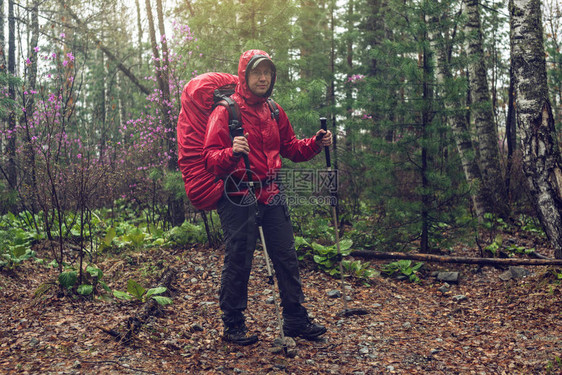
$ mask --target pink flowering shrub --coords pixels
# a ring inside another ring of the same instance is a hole
[[[89,209],[111,205],[114,200],[119,198],[135,202],[141,207],[165,203],[162,185],[169,166],[176,163],[175,127],[179,113],[181,92],[187,80],[196,73],[189,68],[194,58],[191,53],[179,54],[179,47],[185,48],[186,43],[195,41],[188,26],[175,25],[173,37],[168,41],[169,55],[159,57],[160,70],[167,72],[170,95],[166,100],[157,85],[155,76],[149,76],[144,79],[154,90],[147,96],[143,113],[135,118],[123,119],[116,136],[109,138],[101,153],[99,141],[95,137],[95,125],[76,117],[77,107],[85,94],[79,90],[87,90],[89,85],[78,85],[76,80],[83,75],[84,62],[71,52],[44,52],[38,47],[33,47],[33,53],[43,66],[37,78],[36,90],[24,90],[21,94],[20,120],[14,131],[1,131],[0,136],[6,139],[17,137],[17,164],[21,208],[43,213],[47,226],[56,231],[55,227],[62,219],[62,212],[75,211],[85,206]]]

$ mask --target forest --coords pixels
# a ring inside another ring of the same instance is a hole
[[[560,152],[562,120],[562,7],[557,0],[95,0],[0,0],[0,263],[0,374],[197,374],[558,374],[562,372],[562,330],[556,323],[562,311],[562,158]],[[308,310],[329,329],[324,339],[310,342],[298,339],[279,350],[273,286],[267,284],[266,261],[258,243],[250,281],[248,322],[260,335],[260,343],[243,348],[223,342],[218,295],[225,247],[218,212],[197,210],[188,199],[178,163],[177,127],[183,89],[191,79],[209,71],[236,74],[241,52],[256,48],[270,53],[278,72],[272,97],[285,110],[298,138],[313,137],[324,117],[334,137],[329,171],[323,152],[303,165],[284,160],[280,175],[286,190]],[[337,178],[337,186],[326,185],[326,171]],[[346,316],[347,307],[363,313]]]

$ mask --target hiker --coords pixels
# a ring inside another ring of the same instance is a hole
[[[267,53],[259,50],[248,50],[241,55],[238,70],[238,83],[232,96],[240,109],[240,117],[244,135],[232,138],[229,129],[229,111],[220,105],[210,115],[205,136],[203,153],[206,169],[219,179],[225,179],[225,193],[216,204],[226,243],[226,250],[220,288],[220,305],[224,327],[223,340],[241,345],[248,345],[258,341],[258,336],[249,333],[245,323],[244,311],[247,307],[247,291],[253,256],[258,235],[256,220],[261,224],[269,254],[275,269],[283,311],[283,332],[287,336],[314,340],[326,332],[326,327],[312,323],[304,304],[304,298],[298,267],[298,261],[294,245],[294,238],[286,201],[275,178],[275,174],[281,167],[281,156],[296,162],[309,161],[326,146],[331,146],[332,136],[330,131],[319,130],[314,137],[300,140],[296,137],[286,114],[281,107],[275,106],[279,112],[277,117],[268,102],[276,80],[276,67]],[[259,217],[255,217],[255,203],[246,203],[248,184],[241,182],[246,176],[244,154],[249,158],[252,178],[259,185],[255,192],[258,202]]]

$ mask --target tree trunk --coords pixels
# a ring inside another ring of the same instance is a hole
[[[5,74],[7,69],[5,55],[5,21],[4,4],[4,0],[0,0],[0,74]],[[1,155],[4,155],[3,144],[3,138],[5,137],[0,137],[0,163],[3,161],[3,157]],[[4,130],[4,122],[3,119],[0,123],[0,130]]]
[[[7,174],[8,184],[11,188],[17,188],[16,153],[16,115],[13,109],[11,110],[8,116],[8,131],[11,135],[8,139],[6,149],[8,156]],[[8,74],[14,76],[15,76],[15,27],[14,4],[14,0],[9,0],[8,5]],[[15,101],[16,97],[16,91],[13,83],[10,83],[8,89],[9,98]]]
[[[447,48],[447,41],[438,37],[437,33],[430,36],[431,43],[436,53],[436,77],[438,85],[443,87],[444,95],[444,103],[445,107],[450,114],[447,118],[447,123],[452,132],[467,184],[472,188],[471,193],[471,200],[476,217],[481,220],[486,210],[486,201],[481,188],[481,173],[474,152],[474,146],[471,138],[466,116],[464,111],[459,110],[460,93],[452,92],[450,82],[454,79],[450,68],[451,60],[450,54]],[[440,22],[435,17],[432,22]]]
[[[167,48],[165,41],[161,0],[157,0],[157,8],[160,32],[163,39],[162,47],[163,49],[163,58],[164,66],[160,63],[160,59],[152,9],[150,0],[145,0],[146,9],[149,23],[149,31],[155,68],[155,72],[158,86],[162,95],[160,99],[161,114],[165,129],[169,130],[165,139],[167,150],[166,150],[170,157],[168,161],[167,167],[169,171],[173,171],[177,170],[176,142],[174,137],[175,133],[175,128],[170,118],[169,95],[169,82],[166,63],[168,61]],[[174,226],[178,226],[182,224],[185,219],[182,200],[178,199],[172,190],[168,197],[168,212],[170,223]]]
[[[494,118],[493,109],[491,104],[482,43],[482,35],[479,8],[479,0],[465,0],[467,22],[465,26],[465,32],[467,36],[467,54],[469,58],[469,84],[472,101],[471,109],[476,127],[480,157],[479,162],[485,197],[489,200],[486,209],[505,218],[509,215],[509,207],[507,203],[505,186],[501,171],[498,143],[498,135]]]
[[[138,55],[138,59],[139,67],[138,72],[142,72],[143,59],[142,58],[142,40],[143,34],[142,29],[141,16],[140,5],[139,0],[135,0],[136,9],[137,15],[137,31]]]
[[[506,133],[507,153],[506,182],[507,196],[511,201],[511,175],[513,171],[513,158],[515,150],[516,150],[517,136],[515,101],[515,89],[514,85],[515,81],[513,73],[513,67],[510,65],[510,82],[508,94],[508,110],[506,122]]]
[[[170,117],[171,109],[169,105],[170,101],[170,95],[169,60],[169,53],[165,29],[162,5],[162,0],[156,0],[159,30],[161,38],[162,58],[161,74],[163,86],[161,87],[162,93],[163,111],[164,109],[163,115],[165,118],[165,124],[168,130],[167,135],[168,150],[167,151],[169,156],[168,163],[168,170],[173,171],[178,169],[177,159],[175,131],[175,125]]]
[[[510,33],[512,65],[514,70],[517,121],[520,132],[520,139],[523,156],[523,168],[529,187],[531,198],[536,207],[540,221],[548,237],[555,249],[555,258],[562,258],[562,161],[558,145],[548,90],[540,0],[510,0]]]
[[[27,168],[29,168],[29,174],[27,183],[31,186],[31,190],[35,195],[38,190],[37,187],[35,152],[33,148],[31,130],[32,124],[28,123],[33,113],[35,102],[35,95],[23,95],[23,101],[25,110],[20,119],[20,124],[24,125],[25,135],[25,151]],[[27,81],[25,85],[25,91],[30,92],[35,91],[37,78],[38,60],[38,53],[33,48],[38,45],[39,35],[38,9],[39,1],[33,1],[31,13],[31,37],[29,41],[28,49],[31,63],[27,68]],[[35,213],[35,202],[33,199],[30,203],[33,212]]]
[[[422,123],[422,133],[421,164],[420,175],[421,173],[422,187],[421,197],[422,203],[421,215],[422,221],[422,229],[420,245],[420,252],[427,253],[431,252],[430,245],[430,225],[431,194],[430,192],[431,188],[428,177],[429,171],[429,166],[428,164],[430,156],[428,154],[427,144],[430,136],[430,126],[432,121],[433,103],[433,91],[430,86],[430,81],[433,73],[430,64],[432,57],[431,51],[423,44],[421,55],[422,63],[422,90],[423,106],[421,115]],[[428,36],[425,30],[420,38],[424,41],[428,41]]]

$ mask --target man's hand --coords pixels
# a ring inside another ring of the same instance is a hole
[[[315,140],[319,147],[326,147],[331,145],[332,143],[332,134],[330,130],[326,131],[326,130],[321,129],[316,133],[315,138]]]
[[[235,157],[239,157],[243,155],[248,155],[250,151],[249,145],[247,139],[247,135],[248,137],[249,133],[247,133],[243,136],[239,136],[235,137],[234,136],[232,150],[233,148],[233,154]]]

